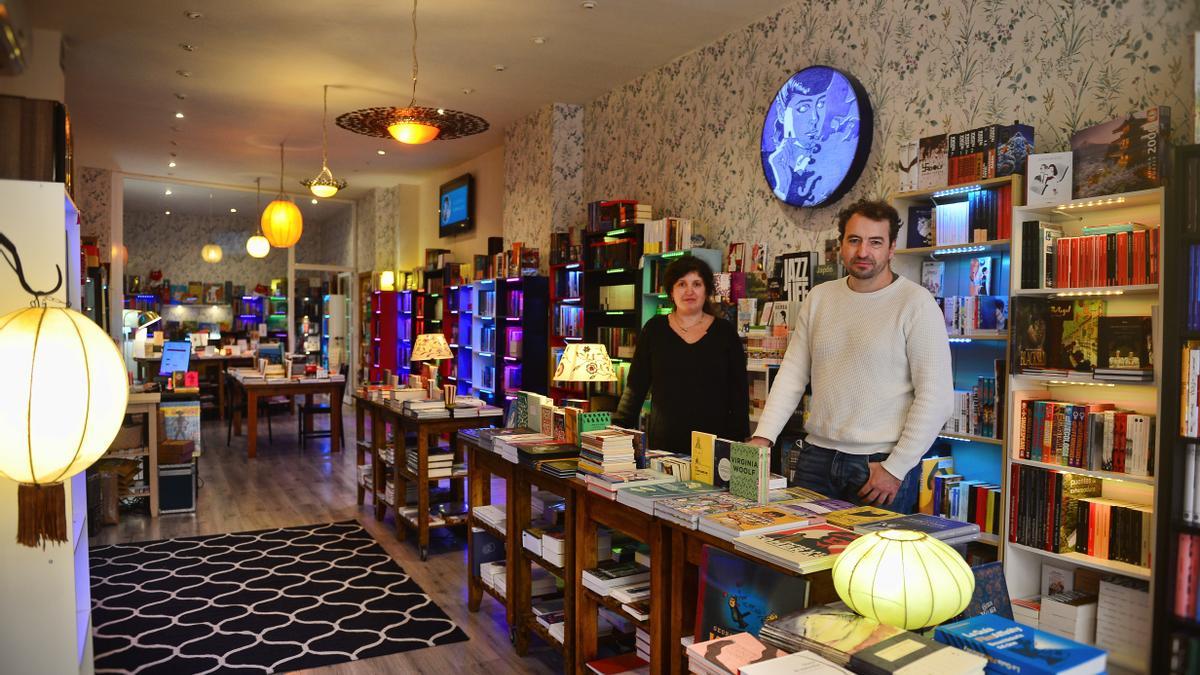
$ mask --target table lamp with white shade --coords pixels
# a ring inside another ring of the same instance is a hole
[[[444,335],[440,333],[426,333],[418,336],[414,344],[410,360],[414,362],[423,362],[432,361],[431,368],[431,391],[436,391],[438,384],[438,366],[437,361],[454,358],[454,354],[450,349]]]
[[[560,382],[609,382],[618,380],[605,346],[597,343],[571,343],[566,346],[553,375],[552,380]]]

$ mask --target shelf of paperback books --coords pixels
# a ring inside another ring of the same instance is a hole
[[[1010,461],[1015,464],[1038,467],[1044,469],[1107,480],[1114,480],[1146,485],[1153,487],[1156,483],[1156,478],[1152,476],[1143,476],[1111,471],[1095,470],[1025,459],[1014,459]]]
[[[1013,289],[1014,295],[1042,296],[1067,298],[1092,297],[1109,298],[1113,296],[1130,295],[1157,295],[1159,290],[1158,284],[1134,284],[1136,285],[1113,286],[1101,286],[1074,288],[1059,288]]]

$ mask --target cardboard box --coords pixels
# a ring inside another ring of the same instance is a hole
[[[123,450],[137,448],[141,448],[145,446],[145,428],[141,421],[141,415],[136,417],[136,421],[130,421],[135,418],[131,416],[126,416],[126,423],[121,426],[109,447],[112,450]]]
[[[188,440],[178,440],[164,439],[159,442],[158,449],[158,465],[169,465],[190,463],[193,457],[195,448],[194,441]]]

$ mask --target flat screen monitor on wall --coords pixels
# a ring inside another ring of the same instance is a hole
[[[473,179],[470,174],[465,174],[442,185],[439,192],[439,236],[444,237],[468,231],[474,228],[474,192]]]

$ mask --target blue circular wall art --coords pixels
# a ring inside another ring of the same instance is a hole
[[[765,116],[761,139],[761,160],[766,181],[775,195],[786,203],[800,207],[819,207],[840,199],[858,179],[869,155],[873,132],[872,112],[866,91],[853,77],[827,66],[811,66],[792,75],[777,92]]]

